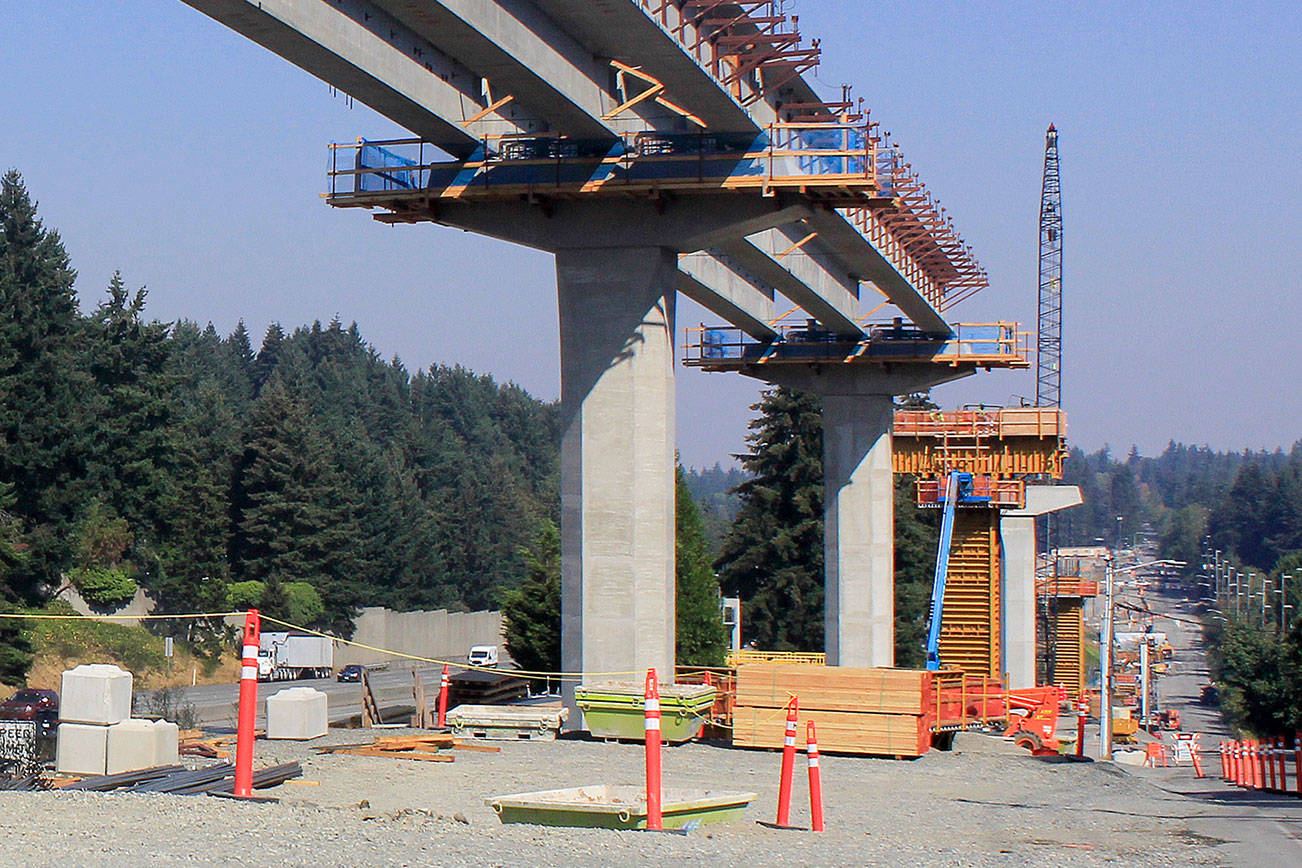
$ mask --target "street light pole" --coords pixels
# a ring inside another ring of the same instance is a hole
[[[1114,570],[1112,554],[1105,556],[1105,606],[1103,632],[1100,657],[1101,667],[1100,737],[1101,759],[1108,760],[1112,759],[1112,684],[1111,673],[1113,634],[1113,612]]]

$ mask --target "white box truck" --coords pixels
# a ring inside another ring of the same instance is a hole
[[[333,641],[328,637],[282,632],[265,632],[261,634],[258,662],[258,677],[260,681],[275,681],[329,677],[333,670]]]

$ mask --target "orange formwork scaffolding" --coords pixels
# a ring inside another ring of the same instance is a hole
[[[943,479],[951,472],[971,474],[968,500],[958,502],[946,576],[939,641],[941,665],[954,666],[971,675],[1000,677],[1003,604],[1001,596],[1002,554],[999,534],[1001,509],[1025,507],[1025,481],[1028,476],[1061,478],[1065,446],[1066,420],[1060,408],[975,409],[955,411],[896,411],[894,424],[893,471],[916,476],[917,505],[930,508],[942,504]]]

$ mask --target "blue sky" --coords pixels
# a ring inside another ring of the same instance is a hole
[[[1170,438],[1225,449],[1285,446],[1302,436],[1302,317],[1299,313],[1302,209],[1301,6],[1296,3],[984,3],[787,0],[806,38],[821,38],[824,58],[816,79],[833,98],[845,82],[899,142],[990,272],[992,288],[951,312],[955,320],[1035,319],[1037,216],[1044,129],[1052,121],[1061,131],[1066,249],[1064,399],[1075,444],[1158,452]],[[243,317],[257,340],[270,321],[355,320],[384,356],[398,355],[413,369],[437,362],[464,364],[552,400],[559,391],[554,280],[550,257],[441,227],[377,225],[358,212],[324,206],[328,142],[402,134],[383,118],[176,0],[7,0],[0,15],[0,59],[7,84],[0,135],[0,168],[17,167],[72,254],[84,306],[92,305],[117,267],[131,286],[147,285],[152,316],[167,320],[184,317],[228,331]],[[682,371],[679,382],[679,446],[684,462],[701,466],[740,450],[759,385],[736,376]],[[992,373],[940,388],[941,404],[1004,403],[1035,392],[1031,373]],[[679,326],[714,318],[683,302]]]

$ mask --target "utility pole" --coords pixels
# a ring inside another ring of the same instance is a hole
[[[1101,639],[1100,659],[1101,669],[1100,735],[1101,759],[1112,760],[1112,680],[1111,675],[1113,632],[1113,614],[1114,572],[1113,557],[1110,552],[1105,558],[1105,604],[1104,621]]]
[[[1141,725],[1146,726],[1149,720],[1150,710],[1150,644],[1146,636],[1140,645],[1141,689],[1141,703],[1140,707]]]

